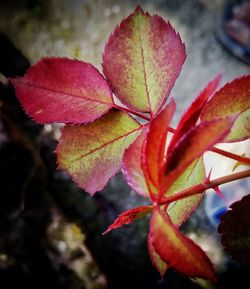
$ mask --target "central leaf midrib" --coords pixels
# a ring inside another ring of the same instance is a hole
[[[43,90],[57,94],[66,95],[64,96],[74,97],[86,100],[92,102],[100,103],[101,104],[112,105],[112,102],[105,102],[98,100],[90,99],[84,96],[74,95],[76,94],[71,94],[59,91],[53,89],[49,89],[44,87],[32,84],[19,80],[17,80],[15,81],[24,86],[31,87],[37,89]]]
[[[145,64],[144,51],[142,42],[141,33],[140,25],[140,21],[138,18],[137,24],[137,28],[139,39],[140,47],[141,57],[143,69],[144,83],[146,91],[147,101],[148,99],[148,104],[150,111],[151,115],[152,114],[152,110],[150,97],[148,88],[147,77]]]
[[[101,146],[95,148],[90,151],[71,161],[72,163],[78,161],[87,156],[93,153],[94,153],[99,150],[117,141],[118,140],[128,136],[129,135],[139,130],[140,129],[142,128],[140,127],[138,128],[133,130],[123,135],[113,139],[113,140],[110,141],[101,145]]]

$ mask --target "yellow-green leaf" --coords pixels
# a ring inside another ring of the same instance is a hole
[[[79,185],[92,195],[97,191],[101,190],[112,176],[121,168],[122,157],[125,150],[136,138],[137,134],[141,127],[134,119],[124,112],[112,110],[108,113],[98,120],[88,125],[71,126],[67,125],[64,128],[57,149],[59,167],[68,171],[71,176]]]

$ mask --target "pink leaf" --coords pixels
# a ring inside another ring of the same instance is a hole
[[[145,138],[147,127],[147,126],[142,129],[142,130],[140,134],[135,141],[129,148],[125,151],[123,161],[122,170],[126,179],[128,183],[133,189],[135,191],[139,194],[145,197],[149,196],[147,184],[146,183],[144,174],[141,167],[141,160],[142,148],[144,141],[145,143]]]
[[[89,64],[81,61],[65,58],[46,57],[39,61],[28,70],[24,77],[20,77],[11,80],[16,92],[18,98],[27,114],[40,123],[50,123],[54,122],[73,123],[78,124],[91,122],[105,114],[113,106],[112,93],[106,81],[96,68]]]

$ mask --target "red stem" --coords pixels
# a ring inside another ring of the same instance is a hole
[[[250,169],[248,170],[247,170],[232,174],[219,178],[216,179],[203,184],[196,185],[183,190],[173,195],[171,195],[162,199],[158,204],[161,205],[169,204],[169,203],[186,198],[190,196],[202,193],[207,190],[211,188],[213,188],[226,183],[245,178],[250,177]]]
[[[213,152],[224,156],[238,161],[245,164],[250,165],[250,158],[244,157],[245,156],[240,156],[236,154],[230,153],[232,152],[225,151],[221,149],[214,147],[213,148],[209,150]]]
[[[118,105],[114,103],[113,106],[115,108],[121,110],[125,112],[130,113],[139,117],[145,120],[150,121],[151,119],[151,118],[137,112],[133,111],[129,109]]]

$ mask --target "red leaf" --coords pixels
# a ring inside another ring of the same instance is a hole
[[[234,116],[238,115],[238,116],[232,128],[231,127],[231,132],[227,138],[224,142],[232,142],[244,140],[250,137],[250,75],[247,75],[234,80],[224,86],[218,91],[216,93],[206,105],[201,115],[202,121],[207,120],[212,120],[216,118],[220,118]]]
[[[71,126],[67,125],[64,127],[60,141],[57,147],[57,157],[60,168],[67,170],[76,182],[83,188],[92,195],[103,188],[111,177],[115,175],[120,169],[124,152],[136,138],[138,133],[141,128],[140,124],[127,114],[123,112],[114,110],[109,112],[100,119],[90,124],[86,125]]]
[[[160,16],[152,16],[145,12],[138,6],[135,11],[120,24],[111,35],[106,45],[103,57],[103,70],[106,77],[120,101],[133,110],[155,114],[162,108],[179,74],[185,59],[185,49],[178,34],[174,31],[169,22],[165,22]]]
[[[169,265],[164,261],[162,260],[160,256],[157,252],[153,244],[152,239],[149,233],[148,236],[148,247],[150,258],[153,264],[160,274],[162,278],[163,277],[167,269],[169,269]]]
[[[154,200],[156,196],[154,195],[158,194],[159,184],[159,173],[164,163],[164,159],[166,142],[167,135],[170,123],[176,107],[173,99],[156,117],[152,119],[148,127],[146,138],[143,149],[142,154],[142,167],[151,196],[151,199]],[[151,184],[157,189],[154,192],[151,188]]]
[[[79,124],[91,122],[100,117],[110,109],[113,104],[112,97],[112,93],[106,81],[96,68],[89,64],[81,61],[65,58],[46,57],[39,61],[28,70],[24,77],[20,77],[11,80],[16,92],[18,98],[27,114],[40,123],[50,123],[54,122],[73,123]]]
[[[214,79],[210,82],[207,85],[193,102],[186,112],[185,112],[180,121],[171,141],[168,148],[168,152],[171,152],[176,143],[179,141],[182,136],[194,126],[195,126],[198,119],[199,118],[202,111],[208,100],[214,93],[218,86],[222,76],[221,74]]]
[[[161,181],[161,189],[160,198],[173,183],[185,170],[194,160],[201,157],[208,149],[212,147],[217,143],[223,140],[229,133],[234,119],[230,118],[225,118],[223,119],[218,119],[211,121],[207,122],[203,122],[197,126],[189,130],[179,141],[175,146],[171,153],[167,157],[167,162],[166,169],[162,176]]]
[[[108,228],[103,234],[104,235],[110,232],[111,230],[119,228],[132,222],[137,219],[142,217],[146,214],[152,211],[152,206],[143,206],[128,210],[119,215],[113,223]]]
[[[133,189],[136,192],[141,195],[145,197],[149,196],[147,184],[146,183],[144,174],[141,167],[141,160],[142,148],[144,141],[145,143],[145,138],[147,127],[148,126],[144,127],[139,135],[133,144],[131,144],[129,148],[125,151],[123,159],[122,170],[126,179],[128,183]]]
[[[167,214],[159,210],[161,209],[155,209],[153,212],[150,224],[150,233],[151,239],[156,250],[162,260],[172,267],[184,274],[190,277],[210,279],[214,281],[216,280],[212,264],[204,252],[195,243],[185,236],[176,228]]]

